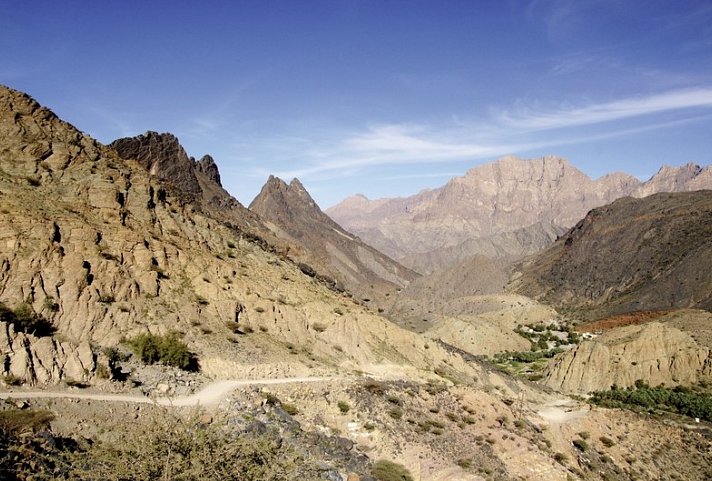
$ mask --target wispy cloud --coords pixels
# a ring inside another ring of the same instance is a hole
[[[567,127],[594,124],[676,110],[700,107],[712,107],[712,88],[699,88],[670,91],[643,97],[627,98],[605,103],[588,105],[580,107],[566,107],[549,110],[539,110],[525,107],[521,107],[513,111],[505,111],[497,115],[498,120],[505,125],[518,128],[536,130],[555,129]]]
[[[281,154],[288,155],[280,165],[292,165],[296,167],[273,171],[263,166],[253,169],[250,175],[260,177],[275,174],[286,179],[294,177],[316,181],[347,177],[368,169],[393,166],[449,164],[495,158],[504,155],[633,135],[652,130],[666,128],[688,122],[709,121],[712,117],[712,87],[662,92],[647,96],[626,98],[600,103],[591,103],[575,107],[561,107],[547,110],[521,105],[513,110],[494,112],[489,119],[468,122],[458,119],[438,124],[384,124],[371,126],[360,132],[347,132],[333,135],[330,141],[321,140],[316,148],[303,138],[296,138],[293,143],[280,138]],[[653,114],[687,110],[689,113],[670,120]],[[606,124],[626,118],[638,118],[642,120],[628,126]],[[431,174],[412,173],[396,176],[393,180],[424,177]],[[585,133],[570,128],[597,124],[597,128]]]

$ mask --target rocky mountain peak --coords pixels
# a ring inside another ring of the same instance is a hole
[[[204,155],[204,156],[194,164],[197,170],[205,175],[210,180],[218,185],[222,187],[221,180],[218,168],[212,156],[208,155]]]
[[[256,198],[250,204],[249,209],[257,213],[264,218],[288,216],[290,218],[317,218],[326,217],[298,179],[295,178],[288,184],[278,177],[270,175],[267,181]]]
[[[195,164],[189,157],[177,138],[172,134],[149,131],[144,134],[134,137],[128,137],[115,140],[109,146],[117,152],[123,159],[135,159],[154,176],[175,186],[181,193],[193,198],[198,197],[202,192],[195,174]]]

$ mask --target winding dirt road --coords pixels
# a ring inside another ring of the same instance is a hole
[[[107,394],[75,392],[28,391],[6,392],[0,392],[0,399],[60,398],[71,399],[83,399],[100,401],[142,403],[179,407],[200,405],[205,406],[218,404],[228,394],[235,389],[242,386],[270,385],[319,382],[338,380],[338,377],[295,377],[289,378],[242,380],[230,380],[216,381],[208,384],[198,392],[188,396],[170,397],[158,397],[154,398],[140,395],[112,394]]]

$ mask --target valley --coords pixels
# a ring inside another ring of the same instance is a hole
[[[707,395],[712,376],[712,235],[712,172],[709,167],[663,168],[646,183],[624,173],[591,180],[566,160],[553,156],[529,160],[506,157],[473,169],[442,186],[407,198],[375,200],[355,196],[323,212],[300,181],[271,177],[247,208],[223,188],[217,160],[208,154],[195,161],[172,134],[149,132],[102,145],[20,91],[0,86],[0,353],[3,360],[0,393],[0,474],[3,479],[246,479],[324,479],[332,481],[391,481],[386,472],[417,481],[709,479],[712,474],[711,419],[658,409],[636,411],[592,402],[612,390],[660,386]]]

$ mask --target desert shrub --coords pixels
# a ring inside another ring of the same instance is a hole
[[[462,458],[457,460],[457,465],[464,469],[466,469],[472,467],[472,460],[466,458]]]
[[[234,481],[255,480],[268,481],[317,480],[316,469],[312,463],[271,434],[239,434],[232,429],[226,420],[218,419],[210,423],[201,422],[201,413],[197,410],[187,418],[167,409],[145,422],[125,427],[126,432],[114,442],[98,442],[91,444],[85,450],[68,454],[70,469],[68,479],[118,481],[178,480],[187,481],[219,480]]]
[[[374,478],[379,481],[413,481],[413,478],[411,474],[403,465],[385,460],[379,460],[374,463],[371,473]]]
[[[288,403],[281,403],[281,408],[288,414],[293,416],[299,413],[299,410],[296,405]]]
[[[605,436],[601,436],[599,439],[603,445],[607,447],[611,447],[615,445],[616,443],[612,439]]]
[[[387,388],[386,384],[380,381],[370,379],[366,381],[362,384],[363,389],[374,395],[380,395],[384,394]]]
[[[348,402],[342,400],[337,403],[339,409],[342,414],[344,414],[348,413],[350,409],[350,404],[349,406]]]
[[[566,462],[568,460],[568,456],[564,453],[560,452],[558,452],[554,454],[554,459],[558,462],[562,464]]]
[[[177,333],[173,332],[166,335],[161,336],[148,333],[141,334],[127,341],[128,345],[136,355],[144,362],[148,364],[161,363],[187,370],[195,370],[196,364],[194,356],[190,353],[186,344],[178,337]]]
[[[40,337],[45,336],[49,336],[55,333],[55,329],[49,321],[43,317],[35,313],[30,305],[25,303],[20,304],[13,311],[0,302],[0,320],[13,325],[16,331],[34,335]]]
[[[572,444],[578,449],[583,452],[585,452],[588,448],[588,444],[582,439],[576,439],[572,441]]]
[[[27,432],[45,429],[54,418],[54,416],[49,410],[33,409],[28,409],[24,410],[16,409],[0,410],[0,433],[3,435],[18,435]]]
[[[394,419],[399,420],[402,418],[403,414],[403,410],[399,407],[395,407],[395,408],[389,410],[388,413],[390,417]]]

